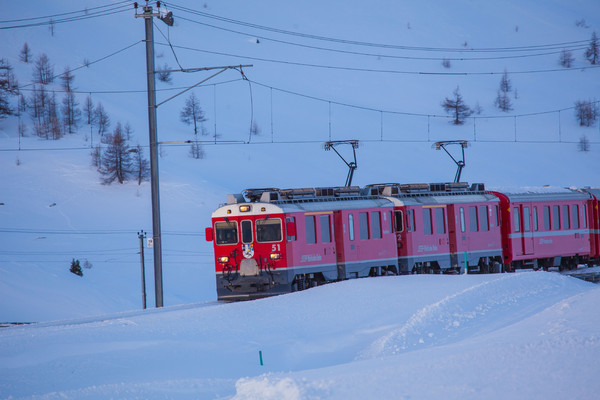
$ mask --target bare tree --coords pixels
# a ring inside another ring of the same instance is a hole
[[[575,59],[571,51],[567,50],[568,49],[563,49],[559,57],[559,64],[564,67],[567,68],[571,68],[573,63]]]
[[[87,124],[92,126],[94,125],[96,120],[95,109],[91,96],[88,95],[84,103],[83,108],[83,113],[86,123]]]
[[[54,78],[54,66],[50,62],[48,57],[44,52],[36,59],[34,64],[33,79],[34,82],[39,84],[46,85],[53,82]]]
[[[18,84],[13,72],[13,68],[5,58],[0,58],[0,119],[6,118],[7,116],[12,115],[14,111],[10,104],[10,96],[18,94]]]
[[[590,150],[590,144],[588,139],[585,135],[581,137],[578,144],[578,150],[581,152],[589,152]]]
[[[98,134],[102,136],[107,131],[110,126],[110,118],[104,109],[101,102],[98,102],[97,106],[96,106],[94,111],[95,121],[97,125],[98,129]]]
[[[131,136],[134,131],[128,121],[123,128],[124,136],[128,141],[131,140]]]
[[[190,157],[194,158],[195,159],[203,159],[205,156],[205,152],[201,144],[197,141],[193,141],[191,144],[189,153]]]
[[[25,42],[19,54],[19,60],[24,63],[28,64],[31,60],[32,54],[29,46],[27,42]]]
[[[63,107],[62,105],[63,122],[65,127],[65,131],[71,134],[76,132],[77,128],[81,119],[81,112],[78,107],[79,103],[76,98],[73,92],[74,88],[73,83],[74,77],[71,73],[69,68],[67,66],[61,77],[61,85],[65,91],[65,96],[62,101]]]
[[[500,83],[499,89],[497,93],[497,96],[495,100],[495,105],[502,111],[507,112],[512,110],[512,102],[509,95],[512,89],[512,84],[509,78],[508,79],[508,74],[506,70],[505,70],[502,76]]]
[[[157,71],[158,80],[161,82],[165,83],[172,84],[172,78],[170,70],[169,72],[170,67],[166,64],[165,63],[161,69],[161,70]]]
[[[131,155],[127,142],[120,132],[116,132],[113,134],[106,134],[106,141],[108,145],[102,156],[102,164],[99,170],[103,178],[102,181],[103,184],[110,184],[115,181],[122,184],[128,179],[132,171]]]
[[[460,93],[458,85],[453,93],[453,97],[451,98],[446,97],[444,101],[441,104],[445,111],[449,114],[453,116],[453,120],[450,122],[456,125],[460,125],[464,123],[465,119],[471,115],[472,111],[469,106],[466,105]]]
[[[92,150],[91,155],[92,159],[91,164],[92,165],[96,167],[98,171],[100,171],[102,164],[102,153],[100,145],[96,145]]]
[[[589,127],[595,124],[596,120],[598,119],[599,111],[598,101],[592,100],[586,100],[582,101],[575,101],[575,111],[576,117],[579,122],[580,126],[584,126]]]
[[[201,108],[198,100],[193,91],[190,96],[186,101],[183,109],[180,114],[180,120],[188,125],[193,125],[194,129],[194,135],[197,135],[199,126],[206,120],[203,110]],[[202,134],[204,134],[204,130],[201,130]]]
[[[48,128],[47,128],[53,140],[59,140],[62,136],[62,127],[60,121],[60,116],[56,100],[56,94],[53,92],[49,99],[47,103],[48,110],[46,114],[47,114],[47,121],[46,121]]]
[[[600,63],[600,44],[597,36],[595,31],[594,31],[588,47],[585,52],[585,57],[591,64],[595,65]]]
[[[133,169],[132,173],[136,176],[139,186],[144,181],[148,181],[150,178],[150,167],[149,162],[144,156],[142,147],[138,144],[135,149],[133,153],[133,159],[132,163]]]

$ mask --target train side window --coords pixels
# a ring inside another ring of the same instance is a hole
[[[423,211],[423,223],[424,227],[423,227],[425,236],[426,235],[432,235],[433,233],[432,228],[431,209],[429,208],[423,208],[422,213]]]
[[[311,215],[312,216],[305,216],[306,243],[308,244],[312,244],[316,243],[315,219],[315,217]]]
[[[558,205],[554,205],[556,206],[553,206],[553,229],[555,230],[559,230],[561,229],[560,216],[560,208]]]
[[[488,211],[487,206],[481,206],[479,207],[479,211],[480,225],[481,231],[489,231],[489,222]]]
[[[478,218],[477,207],[475,206],[470,206],[469,209],[469,215],[470,231],[473,232],[477,232],[478,230]]]
[[[521,231],[520,222],[520,209],[517,207],[515,207],[514,210],[514,232],[519,232]]]
[[[501,226],[500,214],[499,210],[499,206],[495,206],[494,208],[495,212],[496,226]]]
[[[382,226],[384,227],[383,231],[384,235],[386,233],[393,233],[393,224],[392,219],[393,213],[394,212],[390,211],[389,212],[385,212],[383,215],[383,224]]]
[[[253,236],[252,231],[252,222],[248,220],[241,221],[242,240],[243,243],[252,243]]]
[[[550,206],[544,206],[543,211],[544,226],[544,230],[549,231],[551,230],[550,215]]]
[[[361,240],[365,240],[369,239],[368,213],[366,212],[360,212],[359,215],[359,236]]]
[[[528,206],[524,206],[526,207],[523,207],[523,217],[524,231],[527,232],[531,231],[531,227],[530,220],[531,222],[530,215],[530,209]]]
[[[587,228],[587,206],[585,203],[583,206],[583,228]]]
[[[435,210],[436,226],[436,233],[439,234],[444,234],[446,233],[445,224],[445,215],[444,208],[436,208]]]
[[[381,226],[381,221],[380,212],[374,212],[372,213],[371,214],[371,235],[373,239],[378,239],[382,237]]]
[[[573,205],[572,208],[572,216],[573,228],[575,229],[579,229],[580,225],[579,216],[579,206],[577,205]]]
[[[533,209],[533,213],[534,227],[534,231],[538,231],[539,230],[538,221],[538,217],[537,206],[534,206]]]
[[[331,240],[330,215],[321,215],[320,218],[320,222],[321,242],[323,243],[327,243],[331,242]]]
[[[406,213],[407,213],[406,220],[407,231],[410,232],[412,232],[416,230],[414,216],[414,210],[407,210]]]
[[[465,215],[464,208],[462,207],[460,207],[460,220],[461,232],[465,232],[466,228],[465,221]]]
[[[570,220],[569,209],[569,205],[563,205],[562,208],[562,215],[563,229],[570,229]]]
[[[348,214],[349,232],[349,237],[352,242],[353,240],[354,242],[355,238],[354,221],[353,214]]]
[[[287,236],[287,240],[290,241],[296,241],[297,239],[295,230],[294,228],[293,236]],[[295,225],[295,217],[287,217],[286,219],[286,223],[290,223]],[[285,230],[289,233],[291,233],[290,230]]]

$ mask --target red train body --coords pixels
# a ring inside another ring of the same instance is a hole
[[[543,193],[511,194],[485,191],[482,184],[447,183],[443,184],[383,184],[369,185],[364,188],[351,187],[284,189],[248,189],[241,195],[228,195],[228,202],[213,213],[211,227],[206,230],[207,240],[214,240],[216,276],[218,298],[224,300],[250,299],[291,292],[333,281],[370,276],[418,273],[461,273],[465,268],[472,273],[512,271],[518,268],[570,268],[578,264],[597,261],[600,256],[600,219],[598,213],[600,190],[567,191],[548,194]]]

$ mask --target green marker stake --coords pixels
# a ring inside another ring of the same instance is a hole
[[[468,270],[467,255],[467,251],[464,252],[465,268],[465,275],[468,274]]]
[[[259,353],[260,365],[263,366],[263,362],[262,351],[259,350]]]

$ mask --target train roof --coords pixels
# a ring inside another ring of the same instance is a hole
[[[583,191],[569,188],[551,187],[526,187],[522,188],[499,188],[494,191],[507,198],[511,201],[538,201],[542,200],[547,201],[556,201],[571,200],[588,199],[590,198],[590,194]]]

